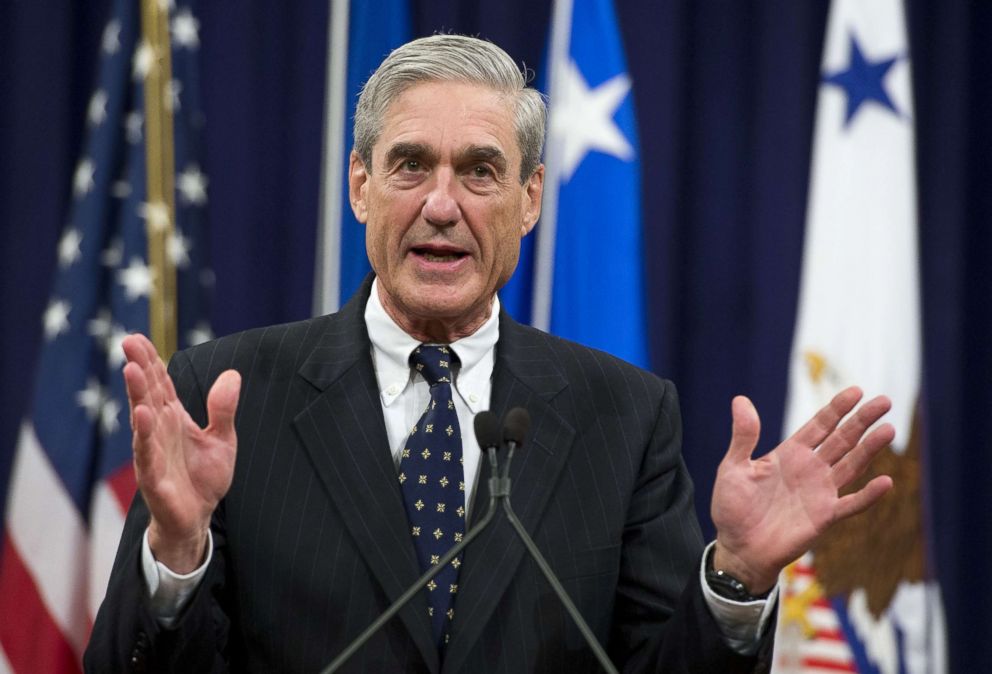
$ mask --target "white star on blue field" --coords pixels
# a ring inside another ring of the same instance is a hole
[[[868,101],[872,101],[890,110],[897,116],[902,116],[885,89],[884,80],[890,68],[902,57],[898,55],[876,61],[867,60],[853,33],[850,37],[850,54],[847,68],[824,76],[822,82],[841,87],[847,96],[845,127],[848,127],[861,106]]]

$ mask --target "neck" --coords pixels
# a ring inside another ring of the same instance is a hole
[[[491,297],[477,309],[472,310],[463,315],[451,318],[413,316],[400,310],[383,290],[381,284],[377,287],[379,299],[385,311],[402,330],[415,339],[424,343],[448,344],[473,334],[482,327],[492,314],[494,297]]]

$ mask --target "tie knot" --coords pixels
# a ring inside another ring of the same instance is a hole
[[[447,345],[434,345],[422,344],[413,351],[410,357],[410,363],[425,379],[431,387],[441,383],[452,383],[451,366],[458,362],[457,356]]]

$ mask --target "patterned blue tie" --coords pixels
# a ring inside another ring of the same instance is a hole
[[[421,570],[425,571],[432,566],[456,543],[462,540],[465,531],[464,480],[461,433],[452,395],[451,378],[451,365],[458,362],[455,354],[445,345],[421,345],[411,354],[410,361],[430,385],[430,400],[424,413],[412,430],[401,456],[399,479]],[[428,610],[435,638],[440,649],[448,642],[461,560],[460,554],[427,585],[429,606]]]

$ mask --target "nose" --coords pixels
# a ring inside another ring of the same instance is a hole
[[[436,227],[447,227],[456,224],[461,218],[460,206],[456,196],[457,184],[453,172],[445,167],[436,171],[434,177],[434,183],[426,198],[422,211],[423,216],[426,221]]]

